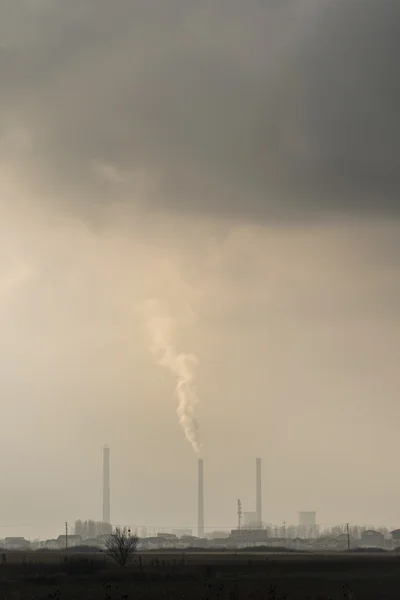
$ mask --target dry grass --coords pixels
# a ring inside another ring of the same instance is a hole
[[[0,600],[11,600],[159,600],[163,599],[176,600],[243,600],[247,599],[280,600],[379,600],[400,598],[400,559],[393,555],[361,556],[333,554],[329,555],[252,555],[228,553],[215,554],[199,553],[194,554],[150,553],[138,556],[135,563],[125,568],[117,568],[101,554],[71,555],[67,557],[60,553],[9,553],[6,564],[0,566]]]

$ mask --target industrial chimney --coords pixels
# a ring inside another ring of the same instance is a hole
[[[261,477],[261,458],[256,458],[256,513],[257,527],[262,529],[262,500]]]
[[[203,478],[203,459],[199,459],[198,462],[198,538],[204,538],[204,501]]]
[[[107,446],[103,448],[103,518],[103,522],[110,523],[110,450]]]

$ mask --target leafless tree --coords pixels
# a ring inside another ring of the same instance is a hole
[[[126,566],[127,564],[132,558],[136,551],[139,539],[137,535],[131,533],[130,529],[125,528],[116,528],[115,530],[105,544],[107,553],[115,562],[121,566]]]

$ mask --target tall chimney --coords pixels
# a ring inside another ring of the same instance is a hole
[[[204,535],[204,501],[203,478],[203,459],[199,459],[198,462],[198,537],[203,539]]]
[[[262,527],[262,500],[261,477],[261,458],[256,458],[256,513],[257,527],[260,528]]]
[[[110,450],[107,446],[103,448],[103,522],[110,523]]]

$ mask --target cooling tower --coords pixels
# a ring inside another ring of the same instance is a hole
[[[104,447],[103,450],[103,518],[103,522],[110,523],[110,450],[108,447]]]
[[[301,511],[298,513],[299,517],[299,526],[314,527],[315,527],[316,523],[316,511]]]
[[[256,513],[257,527],[260,528],[262,527],[262,497],[261,474],[261,458],[256,458]]]
[[[198,537],[203,539],[204,535],[204,501],[203,478],[203,459],[199,459],[198,462]]]

